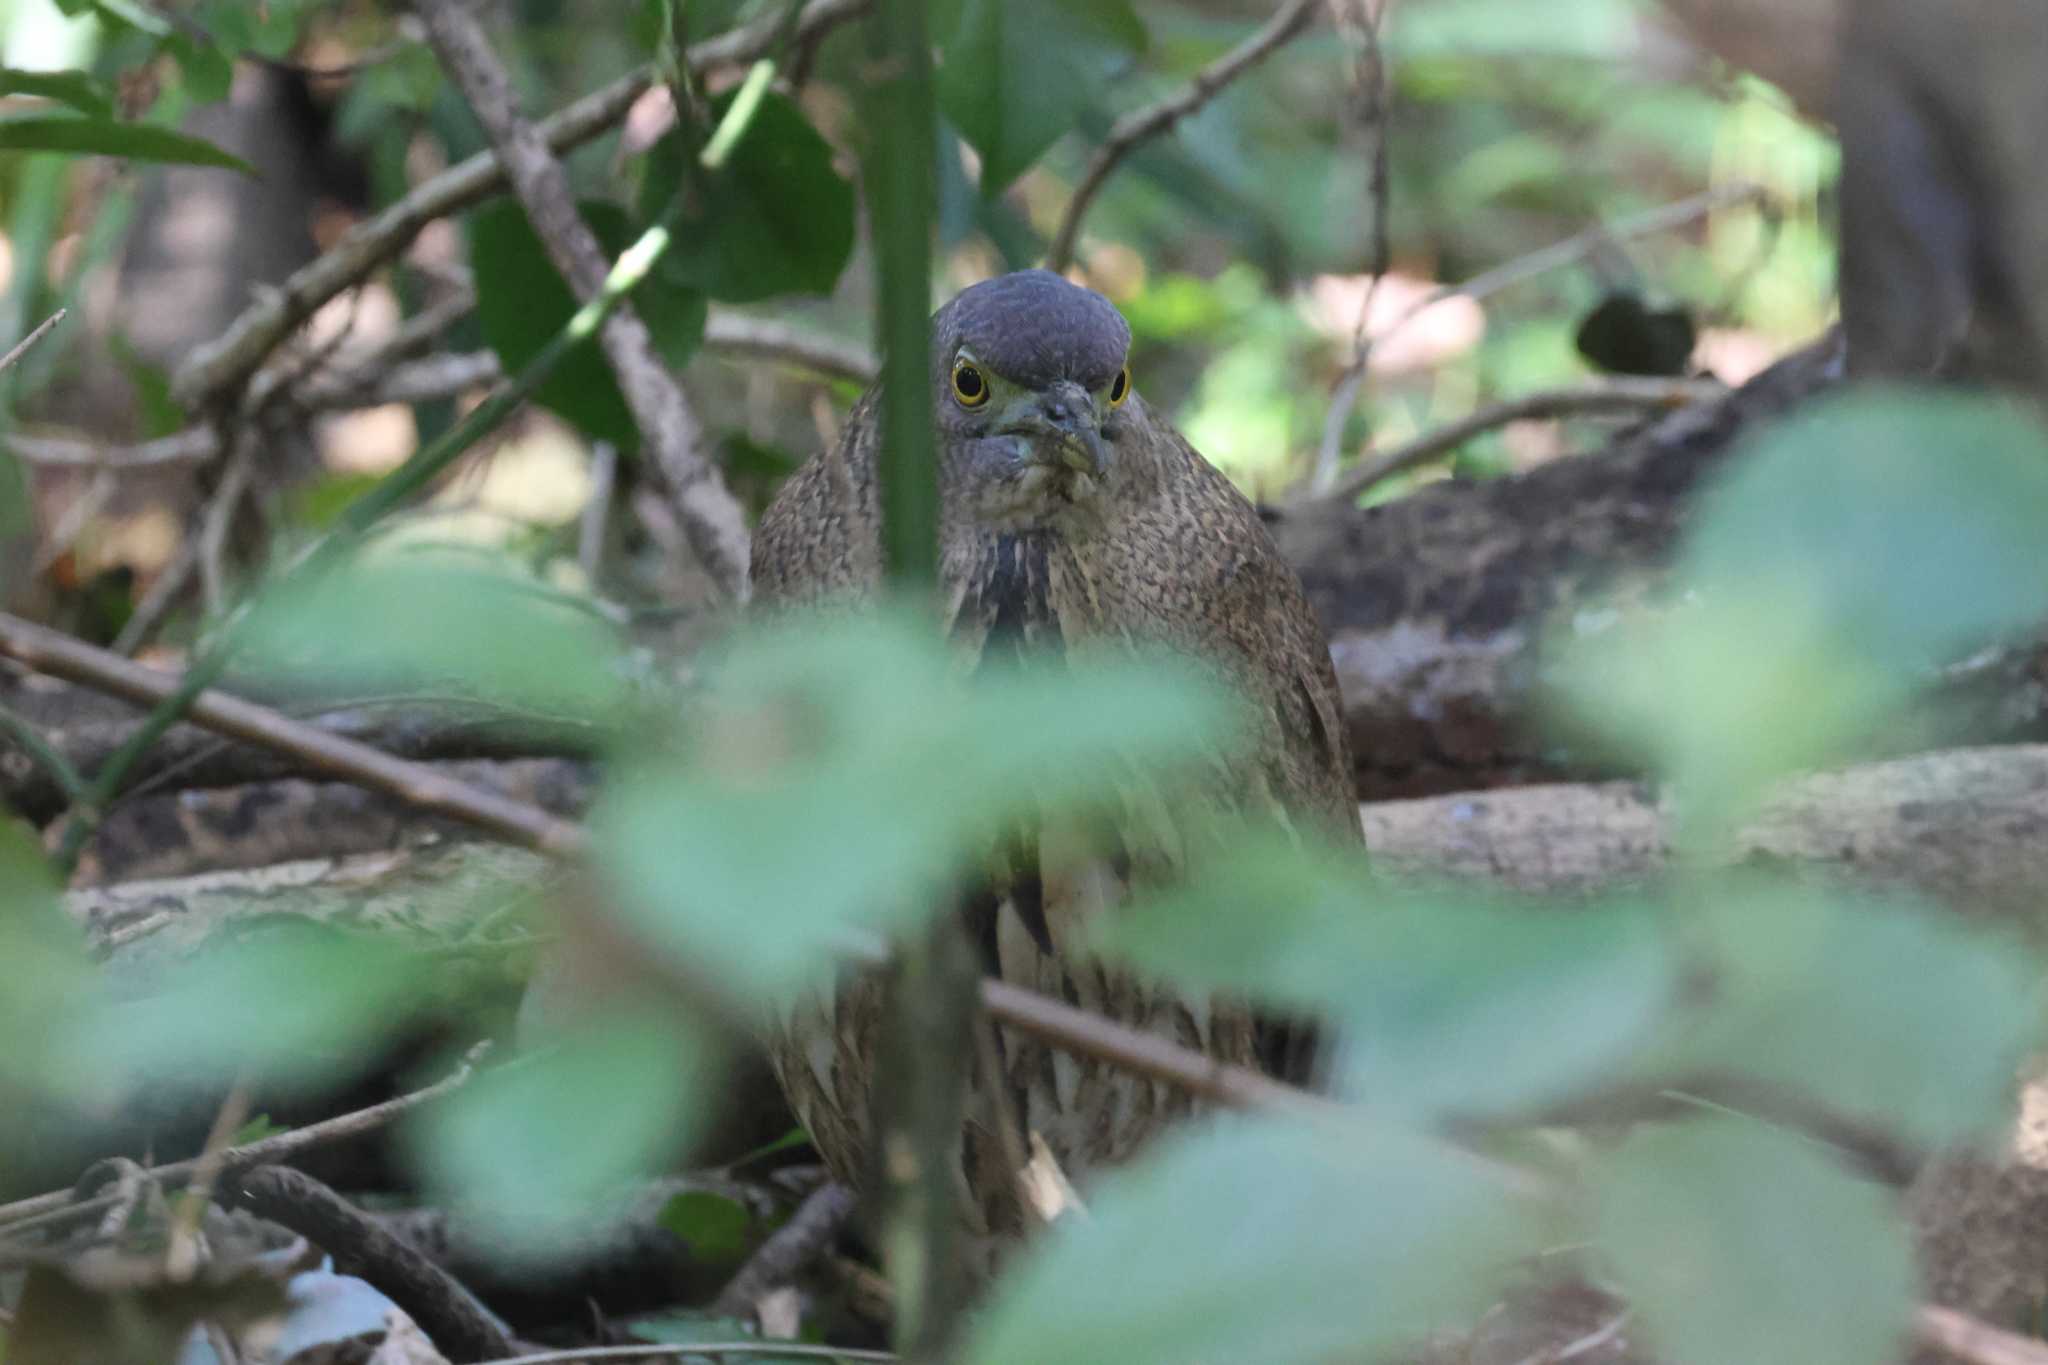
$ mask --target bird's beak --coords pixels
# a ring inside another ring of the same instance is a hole
[[[1110,455],[1102,435],[1091,397],[1077,385],[1061,384],[1038,398],[1021,414],[1011,429],[1030,438],[1034,447],[1047,462],[1096,478],[1104,476]]]

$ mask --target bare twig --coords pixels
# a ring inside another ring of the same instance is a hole
[[[828,377],[844,379],[863,386],[874,383],[879,373],[879,363],[866,348],[782,322],[756,318],[714,307],[707,320],[704,341],[706,349],[762,358],[803,368]]]
[[[219,618],[226,604],[226,557],[228,536],[254,481],[257,433],[248,426],[237,428],[233,449],[220,483],[205,506],[198,533],[198,569],[202,609],[208,618]]]
[[[174,398],[190,409],[208,408],[251,376],[283,338],[331,299],[398,255],[431,222],[482,201],[506,186],[505,172],[493,151],[474,155],[418,186],[401,200],[350,230],[328,251],[261,297],[212,343],[199,349],[180,367],[173,381]],[[652,68],[644,67],[571,104],[537,125],[536,131],[557,154],[587,143],[619,123],[653,80]],[[692,46],[686,57],[691,69],[698,72],[755,59],[781,41],[783,26],[779,13],[753,25]],[[871,0],[810,0],[798,19],[794,41],[802,42],[861,13]]]
[[[600,328],[599,341],[645,441],[648,466],[675,507],[699,561],[730,598],[745,599],[749,540],[743,511],[704,452],[704,434],[679,385],[661,360],[649,329],[628,303],[616,308]],[[598,297],[610,268],[605,251],[578,213],[565,171],[539,129],[520,114],[510,80],[474,16],[452,0],[416,0],[430,40],[447,71],[486,130],[530,223],[579,303]]]
[[[1356,496],[1386,479],[1429,463],[1451,453],[1474,437],[1516,421],[1556,418],[1587,414],[1656,412],[1724,398],[1729,391],[1724,385],[1708,380],[1620,377],[1577,386],[1539,391],[1487,405],[1451,423],[1427,433],[1349,471],[1325,492],[1313,495],[1308,501],[1342,501]]]
[[[60,309],[36,327],[24,338],[0,357],[0,375],[4,373],[15,365],[28,351],[48,334],[66,315],[66,310]]]
[[[766,1239],[720,1293],[710,1309],[712,1316],[742,1319],[755,1317],[758,1300],[766,1293],[790,1282],[833,1240],[853,1212],[857,1199],[847,1186],[829,1182],[811,1193],[782,1227]]]
[[[1464,297],[1479,301],[1545,273],[1582,260],[1617,242],[1673,230],[1725,207],[1768,200],[1768,189],[1750,182],[1731,182],[1612,224],[1598,224],[1462,282],[1439,285],[1416,298],[1387,325],[1361,341],[1333,388],[1332,406],[1325,425],[1326,441],[1330,432],[1341,433],[1356,402],[1375,347],[1430,308],[1452,298]]]
[[[472,1048],[450,1075],[429,1086],[367,1108],[226,1150],[219,1155],[220,1170],[233,1171],[256,1165],[283,1163],[306,1151],[380,1130],[410,1111],[448,1095],[466,1084],[488,1049],[485,1043]],[[74,1203],[72,1191],[63,1189],[0,1206],[0,1226],[13,1236],[56,1217],[83,1217],[112,1205],[112,1197]],[[200,1167],[199,1157],[155,1167],[150,1173],[159,1183],[190,1179]]]
[[[1119,117],[1088,164],[1070,200],[1047,257],[1047,268],[1063,272],[1072,262],[1082,219],[1107,178],[1136,146],[1164,132],[1203,107],[1225,87],[1308,27],[1321,0],[1289,0],[1267,23],[1235,47],[1194,74],[1187,83],[1163,99]]]
[[[110,470],[103,469],[96,472],[86,490],[67,507],[51,531],[47,543],[36,555],[31,576],[41,576],[73,549],[87,528],[104,510],[117,490],[117,482]]]
[[[1363,349],[1372,309],[1391,266],[1388,74],[1380,33],[1387,0],[1374,7],[1373,0],[1329,0],[1336,23],[1355,50],[1352,76],[1354,117],[1370,148],[1367,206],[1372,226],[1366,266],[1370,279],[1360,304],[1352,340],[1354,357]],[[1336,478],[1341,451],[1343,429],[1350,407],[1331,404],[1311,480],[1311,489],[1326,489]]]
[[[154,636],[191,583],[197,571],[199,555],[198,537],[188,532],[171,562],[167,564],[137,603],[133,613],[112,642],[111,649],[118,655],[133,655]]]
[[[218,451],[217,435],[206,426],[195,426],[168,436],[125,447],[105,447],[93,442],[50,437],[40,437],[16,431],[0,436],[9,451],[26,462],[46,466],[123,470],[164,467],[210,460]]]
[[[1627,1325],[1631,1314],[1624,1310],[1596,1329],[1560,1346],[1544,1350],[1525,1358],[1519,1365],[1563,1365],[1615,1340]]]
[[[338,1270],[361,1278],[392,1299],[456,1362],[499,1358],[517,1349],[509,1332],[470,1292],[430,1258],[356,1208],[329,1187],[301,1171],[275,1165],[244,1167],[222,1187],[224,1201],[292,1230],[334,1257]]]
[[[1921,1345],[1942,1351],[1970,1365],[2048,1365],[2048,1343],[1999,1329],[1944,1306],[1928,1304],[1920,1307],[1914,1320],[1914,1336]]]
[[[780,1341],[757,1340],[702,1344],[661,1345],[657,1344],[575,1348],[502,1358],[482,1365],[569,1365],[574,1362],[657,1359],[666,1357],[703,1356],[718,1359],[745,1360],[766,1356],[824,1361],[898,1362],[901,1358],[889,1352],[803,1344]]]
[[[581,828],[527,804],[508,799],[455,780],[429,766],[396,759],[380,751],[227,694],[209,690],[200,692],[188,708],[189,719],[210,730],[293,755],[313,770],[329,773],[370,789],[386,792],[416,807],[457,818],[511,842],[556,855],[581,854],[587,841]],[[179,691],[181,680],[13,616],[0,615],[0,652],[33,668],[143,705],[159,706]]]
[[[617,448],[608,442],[596,442],[591,454],[591,489],[579,520],[577,562],[586,584],[595,589],[600,580],[617,481],[619,460]]]
[[[248,1120],[250,1096],[247,1080],[237,1080],[219,1108],[183,1194],[173,1212],[164,1261],[166,1277],[175,1283],[189,1280],[201,1264],[201,1229],[204,1211],[211,1201],[223,1169],[225,1155],[235,1135]]]

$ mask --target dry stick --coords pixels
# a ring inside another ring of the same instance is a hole
[[[793,1279],[829,1244],[853,1213],[858,1200],[847,1186],[830,1181],[811,1193],[783,1226],[767,1238],[719,1294],[709,1310],[711,1316],[747,1320],[756,1316],[758,1301],[766,1294]]]
[[[377,749],[219,691],[203,689],[194,696],[185,715],[195,723],[229,737],[289,754],[310,768],[339,776],[369,789],[385,792],[421,809],[457,818],[508,841],[549,854],[579,856],[588,843],[581,828],[537,808],[455,780],[429,765],[397,759]],[[50,629],[0,613],[0,653],[41,671],[144,706],[159,706],[180,693],[180,678],[143,666]]]
[[[481,1365],[568,1365],[575,1362],[661,1359],[685,1356],[704,1356],[722,1360],[747,1360],[765,1356],[834,1362],[898,1362],[902,1358],[886,1351],[822,1346],[780,1341],[753,1340],[718,1343],[662,1345],[654,1344],[574,1348],[507,1357]]]
[[[457,1280],[418,1249],[359,1210],[325,1184],[300,1171],[274,1164],[243,1168],[223,1183],[223,1201],[300,1235],[334,1257],[338,1271],[365,1279],[399,1306],[455,1362],[500,1358],[518,1348],[507,1330]]]
[[[0,375],[4,373],[17,363],[27,352],[53,329],[66,315],[67,310],[61,309],[46,319],[0,358]]]
[[[1235,47],[1194,74],[1185,85],[1163,99],[1119,117],[1088,164],[1072,196],[1047,257],[1047,268],[1062,272],[1072,263],[1081,221],[1106,180],[1137,145],[1160,134],[1203,107],[1227,85],[1308,27],[1321,0],[1291,0],[1265,25]]]
[[[1459,283],[1438,285],[1416,299],[1386,326],[1364,340],[1336,384],[1326,430],[1341,431],[1358,396],[1374,348],[1430,308],[1451,298],[1464,297],[1479,301],[1552,270],[1580,261],[1612,243],[1673,230],[1721,208],[1766,199],[1767,188],[1748,182],[1732,182],[1612,224],[1598,224]],[[1346,477],[1325,494],[1314,494],[1294,500],[1295,504],[1341,500],[1354,494]]]
[[[1534,392],[1486,406],[1412,440],[1351,471],[1324,495],[1335,500],[1357,495],[1385,479],[1426,464],[1452,452],[1476,436],[1516,421],[1558,418],[1587,414],[1653,412],[1726,398],[1730,390],[1718,381],[1622,377],[1588,384]]]
[[[249,378],[281,340],[328,301],[398,255],[430,223],[484,200],[505,187],[505,172],[493,151],[475,154],[417,187],[396,203],[351,229],[328,251],[258,299],[215,342],[200,348],[179,368],[173,383],[173,396],[188,409],[205,409]],[[589,142],[620,123],[654,78],[651,68],[642,68],[542,119],[535,129],[554,152],[564,152]],[[784,25],[778,12],[753,25],[692,46],[686,58],[693,72],[754,60],[781,41]],[[797,20],[795,41],[804,41],[863,12],[870,0],[810,0]]]
[[[1357,47],[1353,65],[1354,100],[1359,124],[1370,141],[1370,171],[1366,202],[1373,226],[1366,265],[1370,279],[1359,307],[1352,340],[1354,358],[1362,352],[1374,304],[1391,266],[1389,137],[1389,82],[1380,29],[1389,0],[1383,0],[1375,10],[1371,0],[1330,0],[1334,22]],[[1348,418],[1350,405],[1330,405],[1310,481],[1311,490],[1325,490],[1337,477],[1344,425]]]
[[[378,1131],[411,1110],[444,1097],[466,1084],[488,1049],[488,1043],[472,1048],[448,1076],[425,1088],[361,1110],[228,1149],[218,1155],[221,1171],[234,1171],[255,1165],[283,1163],[307,1150]],[[16,1235],[54,1216],[82,1217],[113,1204],[111,1196],[74,1203],[72,1191],[63,1189],[0,1206],[0,1230]],[[150,1173],[159,1182],[187,1179],[200,1169],[201,1157],[155,1167]]]
[[[744,513],[705,454],[705,434],[680,387],[660,357],[646,324],[628,303],[614,310],[599,330],[599,342],[644,439],[647,467],[673,506],[696,557],[730,599],[745,599],[749,540]],[[579,303],[587,303],[601,293],[610,266],[606,253],[578,212],[565,170],[536,126],[520,113],[510,79],[473,14],[454,0],[415,0],[442,65],[484,127],[532,227]]]

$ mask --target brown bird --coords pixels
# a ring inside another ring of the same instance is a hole
[[[1354,844],[1361,838],[1338,690],[1326,641],[1299,584],[1248,501],[1136,392],[1128,361],[1130,329],[1108,299],[1046,271],[1022,271],[967,288],[933,317],[931,379],[938,446],[941,600],[955,645],[976,661],[1154,646],[1196,657],[1218,670],[1247,703],[1242,737],[1200,776],[1133,774],[1108,837],[1079,819],[1043,820],[991,851],[986,888],[970,898],[969,920],[990,973],[1166,1036],[1229,1063],[1286,1069],[1280,1029],[1264,1028],[1240,1002],[1186,999],[1093,962],[1079,945],[1089,917],[1144,889],[1169,882],[1203,851],[1218,816]],[[1064,1170],[1084,1186],[1089,1170],[1124,1159],[1166,1121],[1191,1109],[1185,1094],[1000,1030],[1001,1105],[974,1101],[960,1153],[971,1226],[997,1236],[1022,1227],[1010,1169],[987,1116],[1006,1112],[1045,1140]],[[877,394],[858,403],[837,446],[813,459],[786,483],[760,522],[751,557],[755,603],[775,610],[868,598],[883,577],[877,481]],[[869,1098],[880,1020],[879,987],[861,978],[842,984],[834,1000],[798,1011],[769,1049],[791,1102],[836,1176],[857,1182],[864,1168]]]

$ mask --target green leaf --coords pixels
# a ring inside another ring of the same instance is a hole
[[[165,48],[176,62],[184,80],[187,94],[197,103],[213,103],[225,100],[231,92],[234,76],[233,60],[215,45],[178,32],[165,42]]]
[[[965,1358],[972,1365],[1039,1365],[1047,1361],[1115,1361],[1122,1365],[1243,1360],[1269,1365],[1309,1365],[1409,1345],[1485,1307],[1513,1259],[1537,1250],[1543,1241],[1533,1209],[1497,1170],[1463,1153],[1398,1130],[1260,1118],[1231,1118],[1165,1139],[1135,1165],[1105,1180],[1090,1199],[1090,1217],[1065,1221],[1025,1254],[974,1326]]]
[[[1559,671],[1571,710],[1590,729],[1644,756],[1677,784],[1690,834],[1722,828],[1744,815],[1767,782],[1786,771],[1838,760],[1885,722],[1942,664],[2048,617],[2048,542],[2038,532],[2048,515],[2048,435],[2015,408],[1983,398],[1883,393],[1838,399],[1774,426],[1699,503],[1697,526],[1682,557],[1678,579],[1698,599],[1642,626],[1605,629],[1573,644]]]
[[[658,268],[667,279],[727,302],[749,302],[790,293],[830,294],[850,258],[855,238],[856,207],[853,186],[835,169],[833,151],[791,99],[771,92],[765,96],[723,167],[690,189],[671,249]],[[642,201],[646,217],[656,217],[697,172],[684,161],[698,155],[693,141],[678,130],[667,135],[650,151]],[[733,101],[730,94],[714,103],[714,117],[722,117]]]
[[[676,1195],[665,1204],[657,1219],[659,1225],[685,1242],[694,1260],[713,1265],[736,1262],[747,1250],[754,1224],[751,1212],[737,1200],[709,1191],[690,1190]]]
[[[34,1092],[66,1086],[62,1051],[51,1042],[65,1028],[63,1023],[97,999],[98,978],[88,962],[80,935],[62,907],[60,883],[27,826],[9,817],[0,817],[0,1034],[15,1041],[0,1052],[0,1095],[13,1086]]]
[[[1144,51],[1147,34],[1127,0],[964,0],[951,31],[940,35],[945,57],[937,75],[939,107],[981,157],[981,190],[991,195],[1017,178],[1078,121],[1083,110],[1106,94],[1111,77]]]
[[[1827,627],[1874,666],[1889,669],[1936,668],[2006,632],[2036,625],[2048,614],[2048,549],[2039,530],[2048,518],[2048,431],[2019,408],[2000,399],[1931,392],[1884,392],[1836,399],[1776,427],[1702,500],[1685,564],[1689,580],[1721,587],[1762,580],[1816,585],[1824,595]]]
[[[1698,1022],[1649,1060],[1666,1075],[1745,1076],[1804,1094],[1852,1122],[1879,1124],[1930,1148],[1993,1132],[2009,1119],[2012,1082],[2027,1052],[2041,1043],[2041,961],[2012,937],[1905,900],[1863,894],[1851,899],[1802,887],[1719,884],[1695,924],[1710,1001]]]
[[[102,85],[89,72],[74,70],[49,72],[29,71],[0,67],[0,96],[26,95],[50,99],[68,105],[82,113],[109,119],[113,113],[112,101]]]
[[[1098,933],[1098,944],[1151,971],[1205,991],[1233,993],[1337,1021],[1338,1082],[1379,1114],[1397,1118],[1476,1117],[1531,1106],[1598,1083],[1635,1053],[1678,995],[1678,964],[1655,909],[1634,902],[1583,908],[1392,891],[1369,883],[1360,858],[1327,851],[1299,852],[1278,837],[1241,844],[1190,876],[1186,885],[1108,921]]]
[[[550,342],[576,311],[576,303],[516,201],[506,200],[482,208],[470,221],[471,257],[477,285],[479,321],[487,344],[497,353],[508,375],[518,371]],[[534,398],[594,439],[607,441],[626,451],[638,450],[641,434],[594,337],[570,351]],[[651,331],[665,361],[677,369],[686,364],[700,344],[707,310],[704,295],[672,283],[658,269],[633,295],[631,305]],[[607,252],[616,257],[636,237],[623,211],[613,204],[589,200],[579,206],[584,219]]]
[[[1612,1272],[1662,1357],[1697,1365],[1861,1365],[1896,1357],[1906,1339],[1916,1288],[1909,1241],[1888,1193],[1849,1176],[1814,1144],[1749,1122],[1707,1122],[1643,1130],[1596,1171],[1594,1186],[1598,1241]]]
[[[0,119],[0,151],[33,151],[112,156],[138,161],[228,168],[256,177],[256,171],[250,164],[206,141],[154,125],[58,114],[29,114]]]
[[[1223,693],[1181,664],[1075,662],[1071,669],[984,674],[970,686],[957,677],[930,621],[890,614],[877,618],[811,620],[755,632],[724,662],[703,723],[705,756],[683,769],[647,765],[621,772],[594,821],[594,833],[626,908],[657,944],[723,976],[738,992],[778,998],[827,971],[847,950],[932,912],[970,851],[987,845],[1003,820],[1110,795],[1132,765],[1194,762],[1236,714]]]
[[[410,945],[391,938],[342,934],[301,921],[269,921],[245,938],[210,949],[164,970],[138,999],[110,1008],[87,1023],[77,1041],[80,1059],[100,1058],[133,1077],[149,1077],[152,1086],[212,1086],[248,1073],[313,1086],[350,1074],[368,1059],[378,1042],[393,1035],[429,993],[428,965]]]
[[[249,618],[243,651],[244,667],[278,678],[301,679],[321,689],[376,690],[449,686],[502,703],[602,722],[614,716],[627,699],[623,641],[615,627],[544,583],[488,559],[443,549],[410,551],[373,546],[368,553],[325,574],[272,587]]]
[[[622,1213],[636,1182],[690,1149],[708,1105],[715,1103],[716,1054],[668,1014],[626,1013],[582,1026],[542,1051],[478,1076],[458,1094],[420,1115],[407,1132],[426,1176],[440,1194],[475,1214],[488,1234],[522,1260],[573,1254],[575,1240],[596,1234]]]

